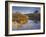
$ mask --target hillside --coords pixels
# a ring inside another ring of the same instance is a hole
[[[30,20],[40,20],[40,14],[23,14],[28,16]]]
[[[40,13],[38,14],[34,13],[36,14],[24,14],[24,15],[28,16],[30,20],[36,20],[40,21]],[[13,14],[12,18],[14,19],[11,20],[15,21],[16,16],[15,15],[17,14],[13,13],[12,16]]]

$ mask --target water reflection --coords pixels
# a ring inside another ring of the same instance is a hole
[[[27,23],[18,29],[16,29],[15,25],[13,28],[13,30],[28,30],[40,29],[40,21],[34,20],[28,20],[28,23]]]

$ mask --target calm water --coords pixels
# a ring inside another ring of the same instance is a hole
[[[12,30],[29,30],[40,29],[40,22],[38,21],[32,20],[28,20],[28,23],[27,23],[18,29],[15,28],[17,27],[13,26]]]

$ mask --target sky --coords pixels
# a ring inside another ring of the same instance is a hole
[[[33,13],[37,10],[39,13],[40,11],[40,7],[22,7],[16,6],[12,6],[12,9],[13,13],[18,12],[25,14],[32,13]]]

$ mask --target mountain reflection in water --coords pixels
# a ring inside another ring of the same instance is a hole
[[[32,20],[28,20],[28,23],[27,23],[18,29],[16,29],[15,25],[14,27],[13,25],[12,30],[29,30],[40,29],[40,21]]]

